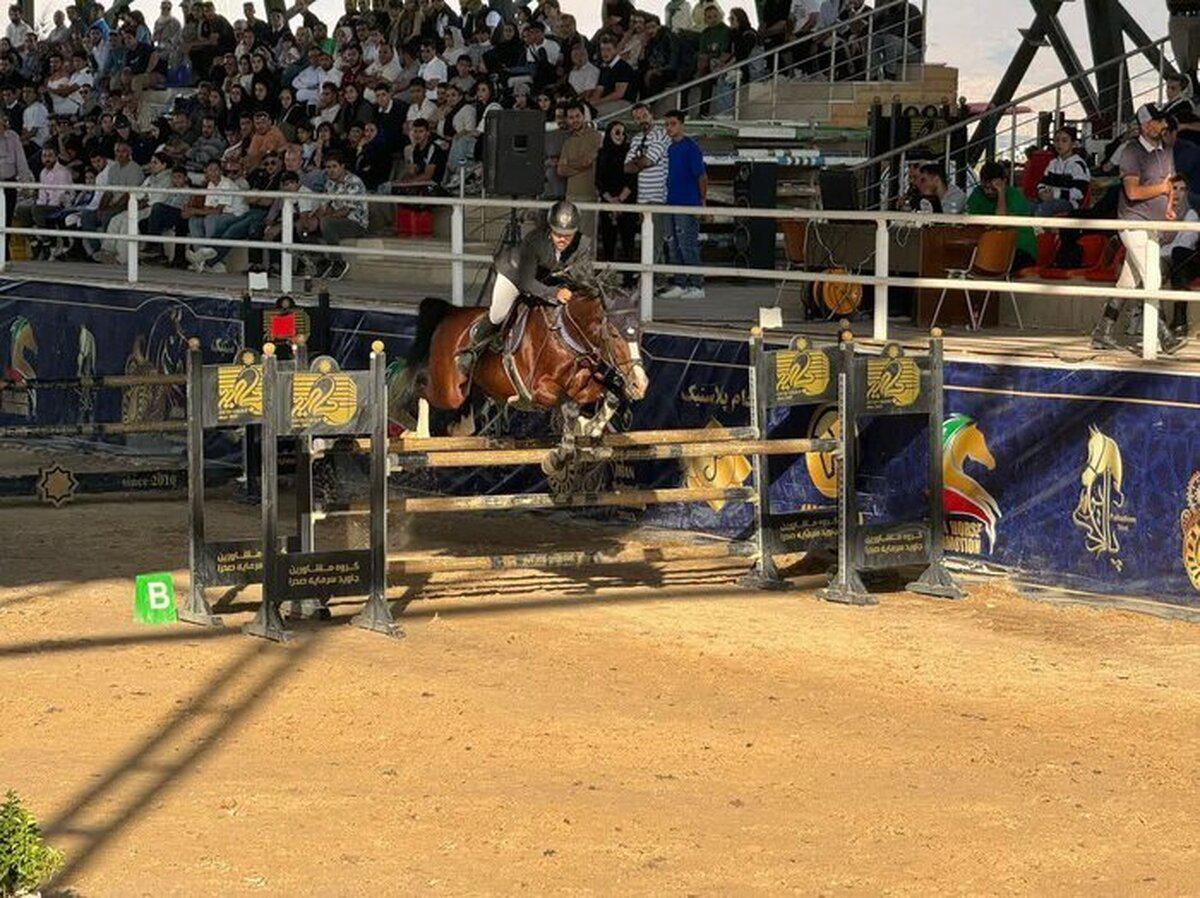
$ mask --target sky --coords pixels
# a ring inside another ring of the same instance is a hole
[[[1021,40],[1017,29],[1027,27],[1033,20],[1032,5],[1026,0],[927,0],[929,27],[928,60],[958,67],[960,75],[960,93],[972,101],[986,101]],[[1125,0],[1126,6],[1153,40],[1166,34],[1165,3],[1161,0]],[[1061,18],[1086,67],[1091,64],[1086,35],[1083,2],[1064,3]],[[1049,47],[1040,50],[1024,84],[1027,90],[1062,78],[1062,70]],[[601,0],[560,0],[561,8],[576,15],[582,32],[590,34],[598,30]],[[312,10],[327,21],[334,21],[342,10],[342,0],[315,0]],[[65,4],[66,0],[35,0],[38,18],[48,18],[48,12]],[[157,16],[158,0],[133,0],[134,8],[143,10],[150,22]],[[635,6],[661,14],[667,0],[634,0]],[[217,0],[231,19],[240,16],[241,0]],[[733,5],[742,5],[753,17],[754,1],[739,2],[720,0],[726,11]],[[257,1],[262,16],[262,0]],[[453,7],[458,0],[449,0]]]

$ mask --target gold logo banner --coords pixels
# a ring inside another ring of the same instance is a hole
[[[358,402],[357,385],[352,375],[338,372],[326,373],[296,373],[293,378],[292,403],[292,424],[296,427],[310,427],[316,425],[334,427],[346,425],[353,420],[357,412]]]
[[[802,349],[804,350],[780,350],[772,354],[775,362],[774,371],[774,397],[778,401],[800,398],[818,397],[824,395],[829,388],[831,376],[831,367],[828,356],[823,351]]]
[[[263,413],[263,392],[262,369],[260,365],[233,365],[217,367],[217,416],[219,421],[240,419],[248,415],[261,418]]]
[[[866,397],[868,404],[875,406],[889,404],[899,408],[911,406],[919,399],[921,392],[921,372],[915,360],[904,357],[902,347],[892,342],[885,349],[882,357],[868,359]]]

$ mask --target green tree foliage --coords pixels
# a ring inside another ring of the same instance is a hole
[[[62,853],[43,843],[39,826],[33,816],[22,805],[15,792],[9,790],[0,808],[0,898],[6,898],[36,889],[61,868],[63,861]]]

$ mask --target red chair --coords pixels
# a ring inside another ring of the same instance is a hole
[[[1125,258],[1126,252],[1125,246],[1118,236],[1113,235],[1105,246],[1100,260],[1096,266],[1085,273],[1084,278],[1089,281],[1114,284],[1118,278]]]
[[[1044,279],[1053,280],[1066,280],[1085,277],[1088,272],[1094,270],[1100,262],[1109,239],[1106,235],[1092,234],[1087,234],[1080,237],[1078,242],[1082,255],[1081,263],[1078,267],[1068,268],[1060,268],[1048,267],[1041,269],[1041,275]]]
[[[1060,239],[1057,232],[1042,232],[1037,235],[1037,256],[1036,263],[1032,266],[1027,266],[1014,273],[1014,278],[1021,279],[1035,278],[1040,277],[1043,270],[1052,266],[1060,245]]]
[[[1056,155],[1052,150],[1038,150],[1033,152],[1027,157],[1023,172],[1021,188],[1025,196],[1035,203],[1038,201],[1037,186]]]

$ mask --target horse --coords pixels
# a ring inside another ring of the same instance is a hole
[[[607,301],[603,288],[576,286],[569,300],[556,306],[525,297],[515,305],[503,336],[492,341],[480,354],[469,376],[460,370],[456,357],[467,348],[472,324],[488,310],[484,308],[459,308],[437,298],[426,298],[420,306],[416,336],[391,392],[391,416],[409,429],[428,436],[427,415],[422,417],[420,403],[464,417],[470,414],[471,395],[476,391],[501,404],[525,410],[559,410],[563,417],[563,443],[542,465],[547,474],[559,472],[575,452],[575,439],[598,439],[623,403],[643,398],[649,385],[640,354],[640,323],[636,304],[628,294],[615,293]],[[582,413],[587,407],[598,407],[589,418]]]
[[[975,421],[966,415],[954,414],[944,420],[942,427],[944,451],[943,460],[943,506],[947,512],[974,519],[983,525],[991,547],[995,545],[997,523],[1002,514],[998,504],[988,491],[964,470],[967,461],[971,460],[980,464],[990,471],[995,469],[996,463],[985,437]]]
[[[1097,554],[1115,554],[1121,546],[1113,528],[1112,511],[1123,507],[1125,500],[1123,492],[1123,463],[1118,444],[1094,425],[1090,425],[1086,465],[1081,475],[1081,488],[1078,502],[1072,514],[1073,522],[1087,531],[1086,544],[1088,551]]]

